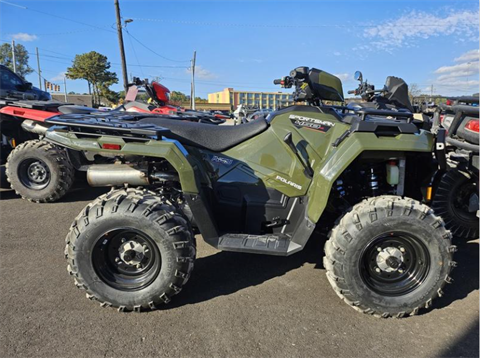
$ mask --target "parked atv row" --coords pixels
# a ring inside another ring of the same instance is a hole
[[[45,95],[40,96],[33,94],[26,90],[27,85],[22,82],[20,78],[4,66],[1,66],[2,78],[16,76],[8,81],[1,81],[0,98],[0,130],[2,137],[2,164],[13,147],[28,140],[37,138],[49,127],[44,124],[45,119],[64,114],[91,114],[104,112],[94,108],[53,101],[47,92],[39,91]],[[159,83],[135,78],[130,85],[124,103],[112,111],[119,112],[132,112],[161,114],[168,115],[171,119],[185,120],[217,125],[225,122],[228,116],[216,113],[188,110],[169,104],[169,89]],[[143,91],[148,98],[148,103],[138,100],[139,91]],[[9,90],[12,86],[18,89],[15,91]]]

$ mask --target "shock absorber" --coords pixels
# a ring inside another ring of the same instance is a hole
[[[380,194],[381,190],[382,176],[382,172],[380,167],[379,164],[371,164],[368,168],[365,173],[367,177],[367,186],[370,192],[371,196],[377,196]]]

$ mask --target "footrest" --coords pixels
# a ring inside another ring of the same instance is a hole
[[[261,235],[235,234],[224,234],[219,238],[218,249],[225,251],[229,251],[251,253],[285,256],[297,251],[301,249],[301,246],[292,242],[289,236],[285,235],[271,235],[273,234]]]

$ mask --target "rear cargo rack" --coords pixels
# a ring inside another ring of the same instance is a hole
[[[0,108],[6,107],[6,106],[23,108],[28,109],[42,110],[46,111],[57,110],[60,106],[73,105],[73,103],[69,103],[54,101],[50,101],[28,100],[22,100],[12,99],[6,98],[8,99],[0,99]]]
[[[142,123],[138,123],[139,119],[154,117],[159,117],[163,118],[169,116],[159,116],[144,114],[128,114],[125,112],[106,112],[106,113],[86,115],[87,114],[80,114],[60,115],[47,119],[45,123],[53,125],[49,130],[53,131],[75,133],[73,134],[88,136],[102,136],[104,135],[117,136],[128,139],[136,139],[143,140],[158,139],[170,133],[169,129],[152,124]]]

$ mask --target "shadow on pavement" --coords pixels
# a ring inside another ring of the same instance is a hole
[[[68,193],[62,198],[57,203],[70,203],[72,202],[89,200],[92,201],[99,196],[109,191],[111,189],[107,187],[95,188],[91,187],[85,182],[78,180],[74,184]],[[20,199],[20,196],[16,194],[14,190],[4,188],[4,177],[2,177],[1,187],[0,194],[0,199],[3,200],[16,199]]]
[[[479,357],[479,322],[478,317],[473,324],[469,328],[454,344],[449,346],[444,349],[436,356],[441,358],[442,357]]]
[[[6,166],[2,165],[0,167],[0,189],[10,189],[10,185],[7,180],[6,175],[5,167]]]
[[[169,309],[189,304],[193,304],[209,300],[219,296],[229,295],[245,288],[258,285],[273,278],[280,276],[307,263],[314,263],[316,268],[323,268],[322,260],[323,256],[323,247],[326,239],[325,235],[314,233],[304,250],[289,257],[282,257],[231,252],[219,252],[210,256],[196,259],[191,279],[182,292],[174,301],[162,309]]]
[[[281,276],[290,271],[300,267],[306,263],[315,264],[315,268],[323,269],[322,259],[324,254],[323,249],[327,236],[316,232],[308,243],[304,250],[289,257],[280,257],[261,255],[226,252],[220,252],[210,256],[196,259],[191,280],[180,295],[172,303],[162,309],[168,309],[190,304],[206,301],[219,296],[229,295],[245,288],[258,285],[273,278]],[[479,274],[478,265],[479,255],[477,242],[459,244],[459,249],[455,256],[458,266],[452,273],[454,284],[445,288],[445,296],[434,301],[434,309],[440,309],[450,305],[455,301],[463,299],[473,291],[479,289]],[[423,310],[421,314],[428,312]]]
[[[92,201],[101,195],[109,191],[111,189],[108,187],[91,187],[87,184],[79,183],[80,184],[75,183],[74,187],[62,198],[58,201],[66,203],[80,201],[86,201],[84,200]]]
[[[433,307],[440,309],[448,306],[455,301],[463,299],[472,292],[479,289],[479,245],[478,240],[474,242],[463,242],[459,240],[453,242],[457,245],[458,249],[454,256],[454,260],[456,261],[458,266],[452,271],[451,276],[454,280],[453,284],[444,288],[445,296],[434,301]]]

